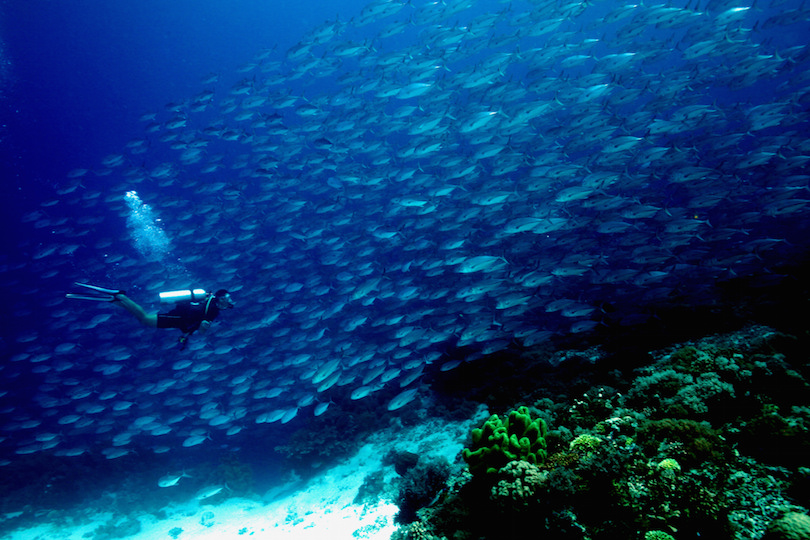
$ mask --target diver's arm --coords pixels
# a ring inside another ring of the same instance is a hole
[[[198,329],[200,333],[205,333],[211,325],[211,321],[207,320],[202,320],[204,321],[201,321]]]

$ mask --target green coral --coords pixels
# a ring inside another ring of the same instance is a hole
[[[603,440],[596,436],[588,434],[583,434],[578,436],[570,443],[569,447],[570,451],[582,454],[590,454],[597,450]]]
[[[677,472],[681,472],[681,467],[679,463],[675,459],[669,458],[665,458],[656,465],[659,470],[665,470]]]
[[[645,532],[644,540],[675,540],[673,536],[663,531],[657,530],[652,531]]]
[[[502,419],[497,415],[492,415],[481,428],[472,430],[472,448],[464,448],[463,457],[474,476],[487,474],[492,476],[511,461],[520,460],[536,465],[546,460],[546,442],[547,426],[542,418],[532,418],[528,408],[524,406],[510,413],[506,418]]]

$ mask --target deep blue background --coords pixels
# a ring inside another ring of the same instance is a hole
[[[283,52],[300,40],[306,31],[338,16],[344,21],[359,12],[364,2],[353,0],[338,3],[327,1],[198,0],[119,2],[86,1],[50,2],[37,0],[2,3],[0,38],[4,44],[3,60],[7,63],[2,100],[3,189],[30,202],[37,196],[32,187],[62,183],[69,170],[97,163],[107,154],[119,151],[127,141],[142,134],[143,126],[137,120],[143,113],[161,111],[167,103],[194,95],[204,88],[200,80],[212,73],[219,73],[223,84],[230,85],[238,67],[249,61],[263,49],[276,46]]]

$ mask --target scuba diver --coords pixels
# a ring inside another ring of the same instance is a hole
[[[174,308],[166,313],[148,313],[138,304],[126,296],[125,291],[100,287],[76,282],[75,285],[91,290],[90,294],[66,294],[66,298],[108,302],[119,305],[130,313],[144,326],[155,328],[178,328],[184,333],[179,339],[181,350],[185,348],[188,337],[196,331],[205,332],[221,310],[234,308],[234,304],[227,290],[221,289],[213,293],[207,293],[202,289],[184,290],[160,293],[161,302],[175,304]]]

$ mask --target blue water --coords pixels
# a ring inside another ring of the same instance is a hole
[[[677,5],[694,16],[657,27],[643,19],[662,6],[644,6],[611,23],[619,3],[570,6],[537,3],[457,2],[451,15],[423,1],[361,23],[363,2],[205,2],[7,2],[0,6],[0,130],[3,215],[2,292],[7,311],[3,323],[0,458],[16,474],[14,488],[39,487],[51,474],[79,460],[91,479],[111,471],[123,475],[151,459],[156,465],[141,481],[205,461],[208,451],[235,452],[266,481],[285,469],[281,455],[265,456],[294,433],[340,443],[322,432],[327,423],[354,434],[431,410],[434,389],[453,388],[457,365],[544,345],[632,347],[757,322],[783,322],[792,291],[801,290],[808,243],[807,19],[788,19],[795,2],[753,7],[739,15],[726,14],[733,4]],[[160,290],[196,287],[231,289],[237,305],[181,352],[173,332],[144,329],[113,306],[64,299],[76,281],[126,289],[131,298],[155,311]],[[546,219],[547,232],[504,232],[516,219]],[[636,54],[631,68],[604,69],[599,59],[628,52]],[[532,37],[520,31],[560,16],[559,29]],[[424,97],[396,98],[399,89],[426,81]],[[528,120],[510,125],[527,104],[549,107]],[[46,504],[65,506],[73,491],[62,485]],[[305,466],[341,455],[309,448]],[[389,413],[391,400],[410,387],[413,401]],[[713,53],[685,58],[687,46],[713,43]],[[220,428],[201,412],[216,407],[229,419]],[[484,256],[484,270],[462,271],[461,261]],[[483,112],[495,117],[465,131],[461,123]],[[125,195],[132,190],[147,207],[128,206]],[[318,373],[341,378],[318,390]],[[182,444],[202,432],[211,436],[200,446]],[[312,413],[316,403],[332,403],[323,418]],[[268,101],[250,109],[243,100],[264,95]],[[407,22],[401,32],[380,39],[379,34]],[[700,169],[693,180],[679,180],[678,173]],[[133,452],[110,460],[110,451],[122,448]],[[626,136],[627,149],[605,148]],[[266,417],[291,413],[289,424]],[[494,155],[475,157],[492,143]]]
[[[139,134],[138,116],[199,91],[201,78],[213,72],[226,75],[264,49],[276,46],[282,52],[299,40],[304,31],[322,22],[324,17],[350,16],[363,5],[358,2],[310,2],[306,8],[296,2],[239,1],[234,3],[210,2],[140,2],[136,4],[80,2],[69,5],[40,2],[11,2],[3,7],[4,60],[7,64],[4,85],[7,131],[15,135],[11,140],[15,166],[10,170],[21,177],[16,186],[28,185],[33,178],[48,185],[63,177],[65,171],[92,162]]]

